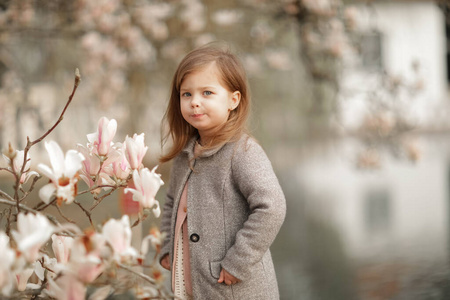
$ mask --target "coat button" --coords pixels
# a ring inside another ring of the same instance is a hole
[[[190,238],[191,241],[196,243],[197,242],[198,242],[200,237],[199,236],[199,235],[194,233],[194,234],[191,235]]]

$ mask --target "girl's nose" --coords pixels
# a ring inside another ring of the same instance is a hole
[[[191,102],[191,106],[192,108],[196,108],[199,107],[199,103],[198,99],[195,98],[197,97],[194,97]]]

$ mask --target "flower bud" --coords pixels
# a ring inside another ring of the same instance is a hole
[[[78,68],[76,68],[75,73],[75,86],[78,86],[81,81],[81,76]]]
[[[16,156],[17,155],[17,151],[12,147],[11,143],[9,143],[8,150],[5,150],[3,153],[4,155],[12,161]]]

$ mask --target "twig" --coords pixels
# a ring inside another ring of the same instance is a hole
[[[0,191],[0,198],[12,201],[14,201],[14,199],[5,192],[1,190]]]
[[[27,143],[24,149],[24,158],[23,163],[21,169],[18,174],[14,173],[16,178],[16,182],[14,187],[15,191],[14,198],[17,203],[16,207],[19,213],[21,207],[19,204],[19,198],[18,193],[20,186],[20,179],[22,175],[25,171],[26,164],[29,160],[27,156],[29,151],[31,147],[40,142],[51,133],[62,120],[64,115],[74,96],[81,79],[78,68],[75,72],[75,77],[74,86],[71,94],[64,108],[55,124],[45,133],[39,138],[31,142],[29,137],[27,137]],[[11,169],[13,169],[13,161],[11,158]]]
[[[120,186],[114,185],[98,185],[100,186],[95,186],[87,190],[82,191],[76,194],[79,195],[91,192],[99,188],[103,188],[108,187],[106,188],[111,188],[126,187],[126,185],[118,185]]]
[[[103,195],[99,198],[95,198],[96,200],[96,202],[90,207],[89,211],[91,211],[101,203],[103,199],[107,197],[113,193],[117,188],[118,187],[115,187],[113,188],[107,193]]]
[[[144,214],[142,218],[139,216],[137,220],[135,221],[131,227],[132,228],[136,226],[146,219],[148,216],[148,214]]]
[[[84,208],[78,201],[74,200],[73,203],[77,204],[84,212],[88,218],[90,223],[93,228],[95,228],[95,227],[91,218],[91,212]]]
[[[42,207],[41,207],[44,202],[40,202],[34,209],[39,210],[37,211],[41,211],[43,210],[49,206],[53,204],[57,201],[57,200],[56,196],[53,200],[46,204]]]
[[[34,177],[31,185],[29,189],[25,193],[19,201],[22,202],[34,188],[35,185],[38,180],[42,178],[40,175],[38,175]]]
[[[118,266],[125,270],[126,270],[132,273],[154,285],[156,285],[156,281],[152,278],[146,275],[136,271],[132,269],[127,266],[120,263],[118,263]]]
[[[6,171],[14,175],[15,174],[11,169],[7,168],[0,168],[0,171]]]
[[[56,208],[58,212],[61,216],[62,217],[67,221],[70,223],[76,224],[76,222],[65,216],[58,205],[54,205]]]
[[[12,206],[17,206],[17,203],[13,200],[4,199],[0,199],[0,203]],[[20,207],[22,209],[29,212],[35,213],[35,214],[39,212],[27,206],[22,204],[18,204]]]

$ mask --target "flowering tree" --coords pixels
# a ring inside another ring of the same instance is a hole
[[[132,233],[131,229],[152,214],[158,218],[160,214],[160,208],[155,196],[163,182],[154,167],[151,171],[143,165],[142,161],[147,149],[144,142],[144,134],[127,137],[123,143],[113,142],[117,127],[116,120],[103,117],[99,120],[97,131],[87,135],[87,145],[78,145],[78,150],[68,150],[65,155],[56,141],[45,142],[51,167],[41,163],[37,165],[38,172],[30,170],[30,149],[45,139],[58,125],[72,100],[80,81],[80,76],[77,69],[73,90],[58,120],[44,135],[33,141],[28,138],[24,150],[16,150],[10,145],[3,155],[6,165],[0,171],[9,173],[14,179],[13,195],[0,190],[0,203],[7,206],[2,215],[6,216],[5,229],[0,231],[0,252],[2,256],[0,267],[0,297],[15,299],[24,297],[58,299],[85,299],[89,287],[89,299],[104,299],[110,295],[130,291],[138,298],[167,298],[171,296],[163,287],[163,277],[154,260],[149,266],[144,263],[151,243],[157,255],[163,235],[156,229],[152,229],[149,235],[143,238],[141,248],[137,249],[131,246]],[[96,206],[116,190],[122,188],[133,195],[133,200],[139,202],[140,210],[138,218],[132,223],[128,215],[123,215],[120,220],[110,219],[101,225],[95,223],[91,215]],[[83,230],[77,226],[76,222],[64,215],[60,208],[65,205],[77,206],[88,219],[91,226]],[[35,185],[43,177],[47,177],[50,182],[39,189],[38,196],[41,201],[32,208],[27,198],[36,194]],[[91,193],[94,199],[90,208],[83,206],[77,199],[78,195]],[[46,210],[53,206],[68,223],[61,223]],[[80,177],[88,187],[85,191],[77,191]],[[148,268],[149,272],[136,271],[136,267]]]

